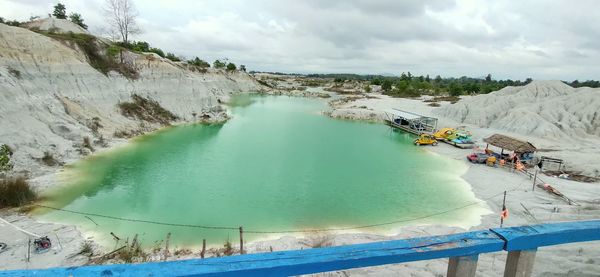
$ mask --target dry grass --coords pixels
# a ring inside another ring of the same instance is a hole
[[[143,250],[137,238],[136,234],[131,243],[126,242],[126,246],[120,250],[116,254],[116,258],[126,263],[142,262],[146,262],[149,258],[149,254]]]
[[[44,151],[44,155],[41,159],[42,162],[46,165],[51,167],[59,165],[61,163],[56,159],[55,159],[52,153],[46,151],[45,153]]]
[[[145,98],[135,94],[132,97],[133,102],[123,102],[118,105],[120,109],[122,114],[127,117],[134,118],[145,121],[150,122],[159,123],[165,125],[170,125],[170,122],[174,121],[179,118],[171,112],[165,109],[156,101],[149,98]]]
[[[452,104],[453,104],[459,101],[461,99],[457,96],[436,96],[432,98],[427,100],[423,100],[425,101],[423,102],[432,103],[443,101],[446,101],[451,103]]]
[[[94,252],[93,249],[93,245],[91,241],[87,241],[87,240],[82,243],[80,251],[78,254],[83,255],[90,257],[93,256]]]
[[[0,180],[0,208],[11,207],[18,207],[29,203],[36,199],[36,195],[25,178],[21,177],[13,178],[4,179]]]

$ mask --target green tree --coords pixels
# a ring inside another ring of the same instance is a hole
[[[441,84],[443,80],[441,76],[439,75],[437,75],[434,80],[434,83],[439,84]]]
[[[74,23],[78,25],[87,30],[88,26],[85,24],[83,19],[79,13],[71,13],[69,16],[69,20]]]
[[[174,54],[172,53],[167,53],[165,57],[170,60],[175,62],[179,62],[182,60]]]
[[[373,79],[372,78],[371,83],[373,85],[382,85],[382,80],[379,78],[377,77]]]
[[[460,84],[456,82],[452,82],[449,87],[449,94],[452,96],[458,96],[462,94],[463,89],[461,85]]]
[[[189,64],[203,68],[209,68],[210,66],[211,65],[207,62],[203,60],[198,57],[195,57],[195,59],[191,60],[188,61],[188,65]]]
[[[396,90],[400,93],[405,93],[409,91],[409,86],[410,88],[409,82],[406,80],[400,80],[396,85]]]
[[[217,69],[222,69],[226,67],[226,63],[219,60],[215,60],[213,63],[213,67]]]
[[[400,79],[401,80],[409,81],[410,79],[410,77],[403,72],[402,74],[401,72]],[[410,72],[409,73],[410,75]]]
[[[66,9],[65,5],[61,3],[57,3],[54,7],[53,16],[58,19],[66,19],[67,17],[66,13]]]
[[[464,85],[464,90],[467,92],[472,94],[477,93],[480,91],[480,85],[474,82],[470,82]]]
[[[492,77],[491,74],[489,74],[485,77],[485,81],[489,83],[490,82],[492,81]]]
[[[235,64],[233,63],[228,63],[226,69],[228,71],[235,71],[237,68]]]
[[[382,83],[381,87],[382,89],[383,90],[387,92],[391,90],[392,88],[392,81],[389,79],[385,79]]]

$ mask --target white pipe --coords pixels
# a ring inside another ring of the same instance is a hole
[[[39,238],[41,236],[23,229],[9,222],[2,218],[0,218],[0,221],[5,223],[11,226],[19,231],[20,231],[28,235]]]

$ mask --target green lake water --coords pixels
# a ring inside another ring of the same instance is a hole
[[[273,231],[330,228],[346,228],[423,217],[477,201],[466,182],[459,177],[467,170],[463,162],[443,157],[411,144],[414,137],[382,125],[331,119],[319,113],[327,107],[326,100],[268,96],[241,96],[234,99],[231,109],[233,119],[222,125],[193,125],[173,127],[135,139],[126,146],[90,157],[69,167],[63,175],[64,185],[48,193],[44,204],[70,210],[126,218],[194,225],[243,227],[249,231]],[[105,245],[114,245],[109,232],[123,238],[138,234],[147,246],[171,233],[171,243],[175,245],[197,246],[205,238],[209,244],[221,244],[228,239],[238,241],[238,232],[234,230],[219,230],[155,225],[67,213],[40,209],[39,217],[44,220],[77,225]],[[467,227],[479,223],[480,215],[487,211],[475,205],[453,212],[417,220],[351,231],[389,233],[401,225],[444,224]],[[246,233],[245,238],[250,241],[278,235]]]

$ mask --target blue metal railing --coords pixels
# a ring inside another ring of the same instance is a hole
[[[242,255],[219,258],[198,259],[152,263],[91,266],[34,270],[0,271],[0,276],[173,276],[285,276],[316,273],[432,259],[451,258],[448,275],[457,276],[456,269],[467,269],[459,272],[475,272],[478,254],[501,251],[518,252],[522,250],[535,251],[538,247],[577,242],[600,240],[600,220],[592,221],[569,222],[504,228],[495,228],[485,231],[478,231],[447,235],[426,237],[324,248]],[[509,259],[516,270],[523,270],[517,254],[515,259]],[[467,259],[458,259],[458,257],[467,257]],[[507,271],[509,266],[507,261]]]

